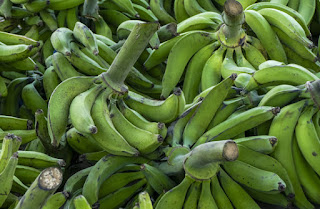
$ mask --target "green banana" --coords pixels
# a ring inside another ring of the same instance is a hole
[[[43,21],[48,27],[51,31],[55,31],[58,27],[58,26],[55,15],[47,10],[41,10],[39,13],[41,18]]]
[[[28,130],[32,129],[33,125],[33,123],[31,120],[19,118],[17,117],[2,115],[0,115],[0,128],[5,131],[8,130]]]
[[[89,89],[93,83],[95,79],[94,77],[88,77],[82,76],[84,77],[73,77],[66,80],[58,85],[55,89],[51,95],[48,105],[48,127],[49,133],[51,140],[52,146],[58,147],[60,141],[65,132],[66,127],[68,122],[69,108],[72,101],[77,95]]]
[[[16,168],[14,175],[19,179],[25,184],[28,185],[32,183],[37,177],[40,173],[41,171],[35,168],[27,166],[19,165],[17,165]]]
[[[261,135],[257,136],[254,136],[241,138],[235,139],[234,140],[237,144],[245,146],[245,147],[255,151],[258,152],[265,154],[271,154],[275,149],[277,145],[278,141],[278,139],[273,136],[265,135]]]
[[[211,180],[211,191],[213,195],[215,201],[218,207],[219,208],[232,209],[233,207],[229,199],[226,194],[223,190],[219,182],[218,177],[216,174]]]
[[[245,130],[249,130],[249,129],[258,125],[266,121],[271,119],[280,112],[280,108],[276,108],[263,106],[264,107],[259,107],[253,108],[238,115],[232,118],[228,119],[216,126],[204,133],[198,140],[194,146],[210,141],[215,140],[221,140],[231,138],[241,133]]]
[[[49,100],[51,95],[55,88],[59,85],[61,81],[53,66],[49,66],[51,67],[47,68],[43,75],[43,86],[46,96],[47,100]]]
[[[194,181],[192,178],[187,175],[186,175],[180,184],[168,191],[163,195],[157,204],[155,208],[157,209],[161,209],[173,207],[177,209],[182,209],[185,199],[187,192],[189,188],[192,184]]]
[[[98,55],[99,52],[97,44],[96,38],[93,34],[93,33],[87,26],[80,22],[77,22],[73,30],[73,34],[76,40],[77,40],[87,48],[95,55]]]
[[[58,208],[62,207],[69,197],[70,196],[68,192],[62,191],[63,192],[58,192],[49,197],[45,203],[42,207],[42,209],[60,209]]]
[[[69,193],[73,194],[79,189],[83,187],[83,183],[84,184],[89,173],[93,167],[88,167],[76,172],[76,173],[69,177],[67,181],[65,183],[63,189],[63,191],[65,191]]]
[[[67,10],[66,20],[67,26],[69,29],[73,31],[76,23],[77,22],[79,21],[78,13],[79,9],[77,5],[76,7],[71,8]]]
[[[172,22],[176,22],[174,18],[169,14],[168,13],[164,8],[164,0],[150,0],[150,8],[154,15],[159,19],[160,23],[164,25]]]
[[[211,180],[204,180],[206,181],[202,181],[202,186],[200,195],[198,203],[198,208],[201,209],[207,208],[218,209],[218,207],[215,201],[211,192],[211,188],[210,186]]]
[[[81,75],[70,63],[61,52],[57,52],[52,55],[52,62],[54,69],[58,76],[61,81],[65,80],[71,77],[79,76]]]
[[[46,168],[52,166],[61,166],[61,167],[65,166],[65,161],[62,159],[55,158],[50,156],[43,153],[32,151],[24,151],[20,150],[18,151],[19,157],[19,165],[29,166],[35,168]]]
[[[91,206],[83,195],[80,195],[76,196],[73,200],[73,202],[75,209],[92,209],[92,207]]]
[[[201,191],[201,185],[202,185],[200,181],[195,181],[195,182],[191,184],[190,188],[188,189],[188,193],[187,193],[183,207],[183,208],[188,209],[193,209],[197,208],[197,203],[199,199]]]

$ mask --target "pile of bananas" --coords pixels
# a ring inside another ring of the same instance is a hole
[[[119,209],[222,209],[289,208],[314,209],[320,207],[320,47],[320,1],[316,0],[141,0],[1,0],[0,5],[0,209]]]

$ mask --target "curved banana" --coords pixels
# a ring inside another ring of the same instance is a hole
[[[92,31],[84,24],[80,22],[76,22],[75,26],[73,30],[73,34],[76,40],[77,40],[93,53],[94,55],[98,55],[99,51],[98,49],[96,37],[94,36]]]
[[[65,28],[61,27],[63,28],[59,28],[54,32],[53,32],[50,39],[51,39],[52,46],[53,46],[55,50],[67,56],[70,56],[71,54],[71,48],[70,43],[75,40],[73,36],[73,33],[71,29]]]
[[[255,151],[258,152],[265,154],[270,154],[274,151],[276,146],[277,146],[278,140],[274,136],[264,135],[260,135],[258,136],[254,136],[241,138],[235,139],[233,140],[238,144],[245,146],[245,147]]]
[[[201,209],[210,208],[214,209],[218,209],[218,207],[215,201],[211,192],[211,188],[210,186],[211,180],[204,180],[201,185],[202,185],[201,191],[198,203],[198,208]]]
[[[164,8],[164,6],[163,4],[164,0],[150,0],[150,9],[163,25],[173,22],[177,22],[176,21]]]
[[[200,196],[201,190],[201,181],[197,181],[193,183],[192,183],[189,189],[188,188],[188,193],[187,193],[183,207],[185,209],[193,209],[197,208],[197,204]]]
[[[229,199],[226,194],[223,190],[219,182],[218,177],[216,174],[211,180],[211,190],[215,201],[218,207],[219,208],[232,209],[233,207]]]

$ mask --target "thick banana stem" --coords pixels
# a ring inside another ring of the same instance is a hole
[[[109,69],[106,73],[101,74],[104,83],[118,93],[123,94],[127,92],[127,88],[125,87],[124,82],[128,74],[137,60],[148,44],[149,41],[154,34],[159,28],[159,23],[141,23],[143,24],[138,23],[134,28],[128,37],[121,49],[112,63]]]
[[[36,179],[31,185],[19,202],[15,209],[24,209],[37,208],[41,208],[44,203],[46,202],[47,198],[55,192],[58,188],[62,182],[62,175],[63,177],[62,171],[58,168],[54,167],[50,167],[42,171]]]
[[[224,5],[224,11],[222,14],[222,16],[224,24],[221,28],[220,31],[220,39],[225,45],[235,47],[243,44],[245,38],[244,33],[242,29],[242,24],[244,23],[245,19],[245,18],[242,5],[237,1],[233,0],[227,0]]]
[[[192,150],[186,158],[184,162],[184,168],[186,173],[192,177],[197,180],[204,180],[212,178],[216,174],[219,169],[219,164],[224,161],[233,161],[237,159],[239,153],[238,148],[235,142],[231,140],[226,140],[224,141],[216,141],[203,144],[198,146]]]

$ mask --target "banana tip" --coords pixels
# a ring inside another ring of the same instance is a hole
[[[95,134],[99,131],[98,130],[96,126],[92,126],[90,129],[91,134]]]
[[[285,185],[280,182],[278,182],[278,190],[280,191],[284,191],[286,187]]]

